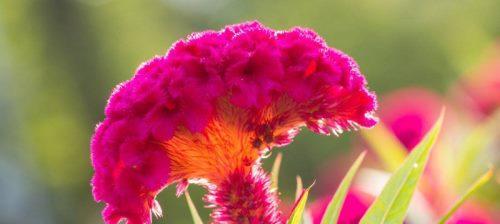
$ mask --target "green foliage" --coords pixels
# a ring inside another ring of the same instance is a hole
[[[492,178],[493,174],[493,168],[490,168],[488,171],[475,181],[471,187],[465,192],[465,194],[460,197],[449,210],[444,216],[440,219],[439,224],[444,224],[458,209],[469,197],[481,187],[484,185]]]
[[[367,152],[363,152],[356,160],[353,164],[340,184],[337,190],[329,204],[322,219],[321,224],[336,224],[343,204],[349,188],[352,181],[364,158]]]
[[[394,135],[391,131],[389,131],[383,123],[379,122],[374,128],[360,131],[363,137],[374,151],[380,159],[383,164],[388,170],[393,171],[397,169],[402,163],[406,157],[407,153],[405,148]]]
[[[6,183],[12,184],[19,194],[6,194],[2,202],[17,201],[20,207],[1,202],[0,209],[15,218],[14,223],[29,223],[32,216],[38,219],[38,223],[80,223],[84,220],[99,220],[102,204],[95,203],[90,195],[89,139],[97,122],[102,120],[104,104],[112,89],[118,82],[128,79],[140,63],[156,54],[164,54],[172,43],[192,32],[208,29],[219,29],[225,25],[257,18],[273,28],[287,29],[293,26],[313,27],[330,45],[346,52],[357,60],[371,87],[380,95],[404,86],[424,86],[441,93],[447,93],[445,87],[454,86],[456,77],[469,70],[484,58],[479,57],[483,50],[498,38],[500,23],[500,1],[493,0],[475,1],[389,1],[385,4],[375,1],[362,1],[360,5],[349,1],[294,0],[282,1],[218,1],[217,7],[202,7],[196,4],[181,4],[189,1],[111,1],[97,0],[75,1],[56,1],[0,0],[0,56],[2,69],[0,77],[0,102],[3,121],[0,136],[0,158],[12,162],[14,170],[21,172],[20,176],[34,187],[26,187],[24,183],[12,180],[0,183],[0,189],[7,190]],[[339,154],[350,145],[347,136],[338,139],[325,138],[304,132],[287,148],[287,164],[280,169],[281,191],[293,194],[295,183],[294,177],[299,170],[306,181],[312,179],[317,164],[325,163],[330,156]],[[167,188],[158,198],[169,216],[160,223],[190,223],[190,216],[175,195],[175,189]],[[466,176],[462,172],[471,172],[467,165],[456,171],[460,182],[467,186],[476,175]],[[194,198],[205,193],[202,188],[193,188],[190,192]],[[498,194],[486,198],[499,206]],[[209,211],[198,206],[201,216],[206,217]],[[24,215],[26,210],[30,210],[30,217]],[[404,74],[395,79],[393,74]],[[473,160],[460,160],[467,163]]]
[[[188,204],[189,209],[192,217],[193,221],[194,224],[203,224],[203,222],[192,200],[187,190],[186,189],[185,194],[186,200]]]
[[[473,171],[477,171],[478,164],[481,160],[481,156],[483,156],[488,144],[493,140],[496,133],[495,130],[500,120],[500,112],[498,112],[473,129],[465,139],[458,151],[457,164],[455,165],[453,170],[454,184],[459,189],[463,190],[467,184],[471,182],[479,173]],[[479,167],[482,171],[485,167]]]
[[[306,207],[308,195],[310,190],[313,185],[311,185],[311,186],[304,190],[303,191],[301,195],[297,201],[292,212],[288,221],[287,220],[287,224],[298,224],[302,222],[305,207]]]
[[[381,193],[375,200],[363,217],[360,223],[363,224],[384,223],[402,223],[406,215],[409,204],[428,159],[430,151],[436,140],[442,125],[444,114],[444,109],[438,120],[422,141],[417,145],[403,163],[396,171],[388,181]]]

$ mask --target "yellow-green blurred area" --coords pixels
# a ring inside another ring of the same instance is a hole
[[[359,1],[295,0],[256,1],[228,0],[0,0],[0,223],[101,223],[100,211],[104,205],[93,202],[89,180],[93,172],[90,161],[89,140],[96,124],[103,119],[106,100],[115,85],[131,77],[139,64],[155,55],[164,54],[173,42],[193,32],[209,29],[219,29],[226,25],[255,19],[274,29],[287,29],[294,26],[311,27],[331,45],[342,50],[356,59],[367,79],[371,90],[380,95],[405,86],[423,86],[442,94],[463,74],[473,69],[484,57],[484,53],[500,36],[500,0],[456,0],[431,1],[389,0],[383,1],[363,0]],[[284,198],[293,196],[295,189],[295,175],[303,176],[305,185],[312,183],[319,171],[329,159],[348,153],[354,139],[352,133],[345,133],[339,137],[314,135],[305,130],[286,149],[276,149],[284,152],[280,176],[280,190]],[[192,223],[184,197],[176,198],[174,187],[169,187],[158,196],[166,217],[155,219],[155,223]],[[202,194],[206,191],[193,185],[189,191],[203,218],[207,219],[208,210],[203,208]],[[274,155],[264,162],[268,172]]]

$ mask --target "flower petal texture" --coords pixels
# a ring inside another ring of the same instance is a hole
[[[191,34],[187,39],[176,42],[165,55],[156,57],[141,65],[132,78],[117,86],[110,97],[106,108],[104,121],[97,127],[91,143],[92,161],[95,172],[92,183],[95,200],[107,203],[103,213],[106,223],[116,223],[124,219],[133,224],[151,223],[151,211],[159,209],[155,200],[156,195],[169,184],[181,183],[180,192],[186,187],[186,183],[199,183],[205,186],[221,186],[236,172],[241,178],[252,177],[257,184],[260,173],[255,173],[263,155],[274,147],[289,144],[304,125],[316,133],[325,134],[336,133],[361,127],[372,127],[377,121],[373,115],[376,105],[375,95],[367,89],[366,82],[355,61],[341,51],[328,47],[324,41],[311,30],[296,28],[286,31],[274,31],[257,22],[248,22],[229,26],[219,31],[208,31]]]
[[[216,208],[211,215],[216,223],[267,223],[271,224],[282,223],[281,214],[277,211],[278,207],[278,202],[276,193],[270,189],[270,180],[267,175],[260,168],[249,174],[240,171],[236,171],[228,176],[228,178],[216,187],[210,188],[209,193],[204,199]]]

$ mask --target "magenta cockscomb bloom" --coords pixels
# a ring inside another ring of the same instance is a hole
[[[338,224],[354,224],[359,222],[371,204],[374,200],[374,197],[359,190],[355,188],[349,190],[347,194],[338,219]],[[323,217],[326,211],[327,207],[331,200],[333,196],[328,196],[319,199],[312,203],[309,209],[313,224],[320,224]]]
[[[268,190],[268,175],[260,171],[260,158],[273,147],[289,144],[302,126],[307,126],[316,133],[327,134],[353,128],[373,126],[376,122],[372,115],[376,105],[375,96],[367,90],[366,82],[353,59],[339,51],[328,47],[320,37],[310,30],[295,28],[288,31],[274,31],[256,22],[227,26],[224,30],[197,33],[175,43],[165,56],[158,56],[143,64],[132,78],[116,87],[105,110],[106,119],[96,128],[91,147],[93,164],[95,171],[92,183],[95,200],[106,203],[103,215],[106,223],[116,223],[124,218],[131,224],[151,223],[151,211],[160,213],[160,208],[154,197],[167,185],[177,182],[179,192],[186,188],[188,183],[200,183],[211,191],[206,200],[215,208],[212,218],[221,222],[243,220],[252,223],[257,214],[263,223],[279,223],[274,192]],[[236,203],[246,201],[251,204]]]
[[[407,88],[405,89],[398,90],[387,95],[381,103],[380,112],[380,118],[407,149],[410,150],[419,143],[432,126],[439,115],[443,102],[439,96],[428,90],[420,88]]]

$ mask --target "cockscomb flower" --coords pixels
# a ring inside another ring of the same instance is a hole
[[[219,31],[210,31],[195,33],[173,45],[166,55],[156,57],[140,66],[133,78],[119,85],[111,96],[105,111],[106,118],[96,129],[91,146],[93,164],[95,171],[92,183],[95,200],[107,203],[102,215],[107,223],[116,223],[124,218],[131,224],[151,223],[151,212],[160,213],[160,208],[154,197],[167,185],[177,183],[179,194],[190,183],[198,183],[210,190],[206,200],[215,208],[212,216],[215,223],[230,223],[242,221],[249,223],[281,223],[277,209],[276,195],[268,186],[269,176],[260,169],[260,159],[275,146],[282,146],[290,143],[301,127],[305,126],[317,133],[326,134],[375,125],[376,120],[372,115],[376,105],[375,96],[367,90],[365,81],[354,60],[338,50],[330,48],[312,31],[300,28],[294,28],[288,31],[274,31],[255,21],[226,27]]]

